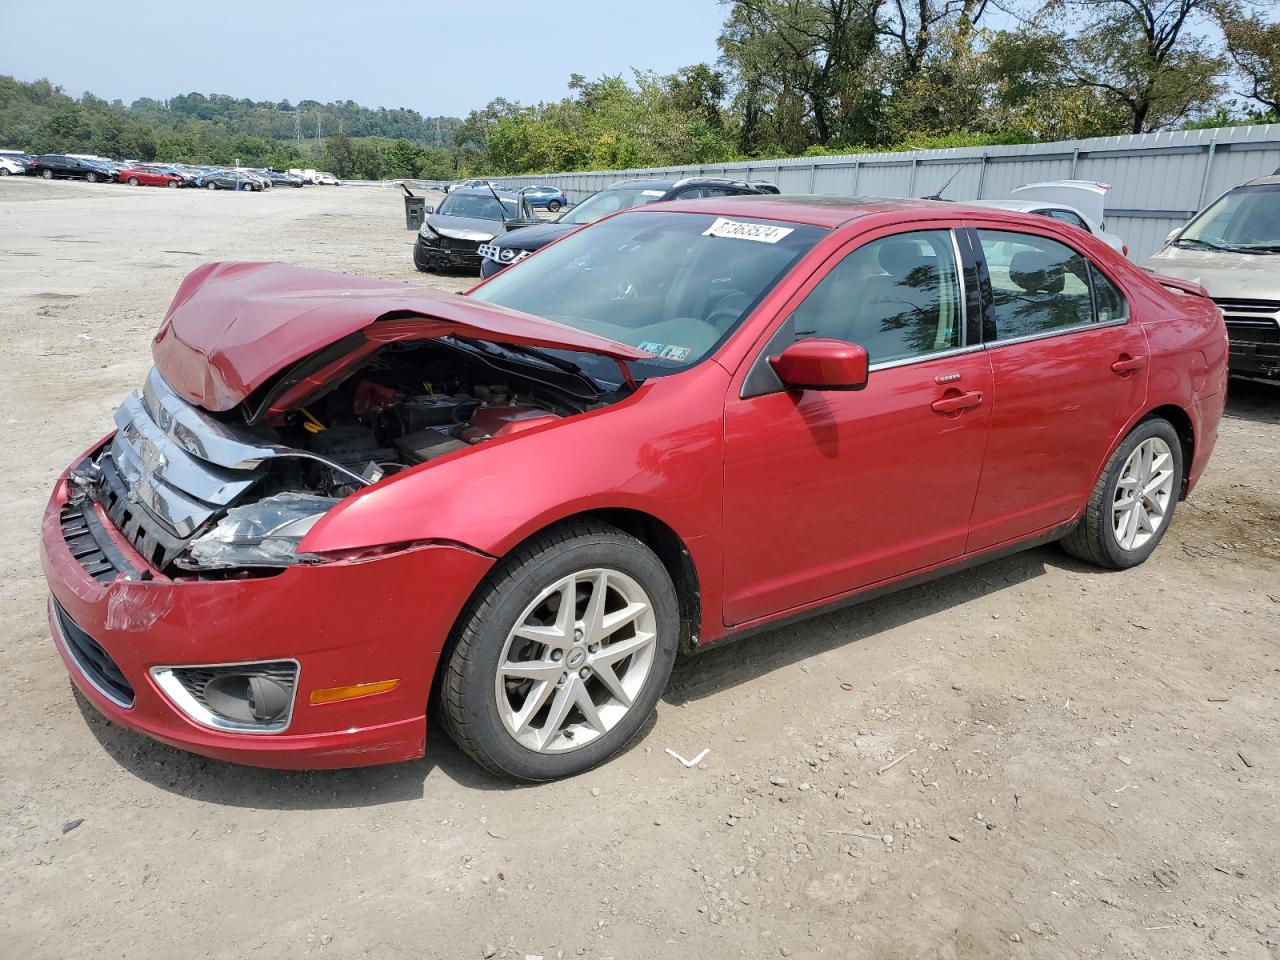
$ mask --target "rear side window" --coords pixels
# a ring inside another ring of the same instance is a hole
[[[834,266],[792,314],[797,340],[815,337],[843,340],[862,345],[872,363],[914,358],[961,346],[962,312],[960,283],[950,231],[940,230],[900,234],[878,239],[859,247]]]
[[[1090,263],[1090,274],[1092,282],[1098,323],[1106,323],[1123,319],[1127,316],[1127,303],[1122,293],[1104,274]]]
[[[989,341],[1010,340],[1093,324],[1095,317],[1090,286],[1089,265],[1083,256],[1065,245],[1044,237],[1002,231],[978,230],[978,235],[990,278],[992,308],[983,337]]]
[[[1048,209],[1039,212],[1043,215],[1082,229],[1087,232],[1091,232],[1086,224],[1081,217],[1070,211],[1058,209]]]

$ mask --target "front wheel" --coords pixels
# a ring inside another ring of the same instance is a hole
[[[1180,440],[1172,425],[1161,417],[1139,423],[1110,457],[1090,497],[1083,517],[1062,542],[1065,549],[1078,558],[1112,569],[1125,569],[1142,563],[1150,556],[1169,527],[1181,489],[1183,477],[1183,456]]]
[[[98,179],[97,175],[91,172],[86,175],[86,181],[90,183],[96,183]]]
[[[137,177],[129,177],[127,183],[131,186],[135,186],[135,187],[139,185],[139,181]]]
[[[215,190],[219,189],[218,185],[214,182],[209,182],[205,187],[210,190]]]
[[[45,169],[41,171],[41,175],[44,179],[49,180],[53,179],[53,171],[49,169]]]
[[[173,188],[175,189],[179,187],[179,181],[175,180],[169,180],[167,184],[169,188]]]
[[[439,690],[440,711],[454,740],[477,761],[495,773],[522,780],[545,781],[581,773],[615,755],[636,735],[653,711],[669,677],[677,650],[679,619],[675,589],[663,564],[643,543],[611,526],[581,521],[552,530],[519,549],[498,568],[463,615]]]

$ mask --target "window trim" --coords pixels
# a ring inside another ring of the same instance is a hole
[[[971,308],[981,302],[975,286],[980,269],[986,269],[983,260],[970,248],[977,238],[961,237],[969,228],[957,222],[943,225],[921,220],[902,224],[906,229],[872,233],[870,237],[855,237],[841,246],[819,265],[776,316],[782,318],[765,336],[756,353],[746,364],[746,371],[738,392],[739,399],[744,400],[785,392],[787,388],[774,372],[769,359],[780,354],[779,342],[785,341],[787,335],[794,339],[794,313],[837,266],[857,250],[876,241],[915,233],[950,232],[956,271],[956,281],[960,288],[959,346],[920,355],[870,363],[868,373],[950,358],[984,349],[986,345],[981,336],[981,325],[970,330]]]
[[[985,224],[978,226],[967,226],[963,228],[969,235],[969,243],[978,262],[979,281],[983,303],[982,346],[987,349],[997,349],[1004,346],[1030,342],[1092,330],[1121,326],[1131,322],[1130,298],[1124,287],[1099,266],[1090,255],[1061,238],[1024,229],[1011,229],[1002,225]],[[1057,243],[1071,250],[1084,259],[1088,268],[1088,284],[1093,321],[1012,338],[1001,339],[988,335],[988,318],[994,328],[994,299],[987,262],[979,234],[981,230],[1025,235]],[[1097,304],[1092,275],[1096,269],[1121,293],[1125,309],[1123,317],[1104,322],[1098,321]]]

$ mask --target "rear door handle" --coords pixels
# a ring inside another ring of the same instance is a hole
[[[932,410],[941,414],[954,413],[981,405],[984,396],[979,390],[961,393],[954,393],[934,401],[931,405]]]
[[[1131,356],[1124,354],[1111,365],[1112,371],[1123,376],[1138,370],[1145,366],[1146,360],[1145,356]]]

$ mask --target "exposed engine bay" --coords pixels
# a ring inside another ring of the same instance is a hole
[[[509,436],[601,404],[602,399],[557,383],[565,378],[558,370],[547,370],[546,380],[538,376],[538,369],[506,355],[494,357],[434,341],[424,344],[393,345],[326,395],[287,415],[277,429],[280,442],[324,459],[283,461],[275,464],[272,486],[338,497],[405,469],[493,439]]]
[[[573,363],[544,352],[454,338],[389,343],[346,374],[316,385],[301,404],[256,418],[273,385],[235,409],[217,415],[183,400],[154,369],[142,391],[127,398],[116,413],[117,432],[107,447],[72,471],[66,520],[75,528],[93,522],[94,501],[151,567],[171,575],[236,575],[280,569],[300,560],[296,548],[309,529],[342,498],[404,470],[616,401],[623,393],[593,380]]]

